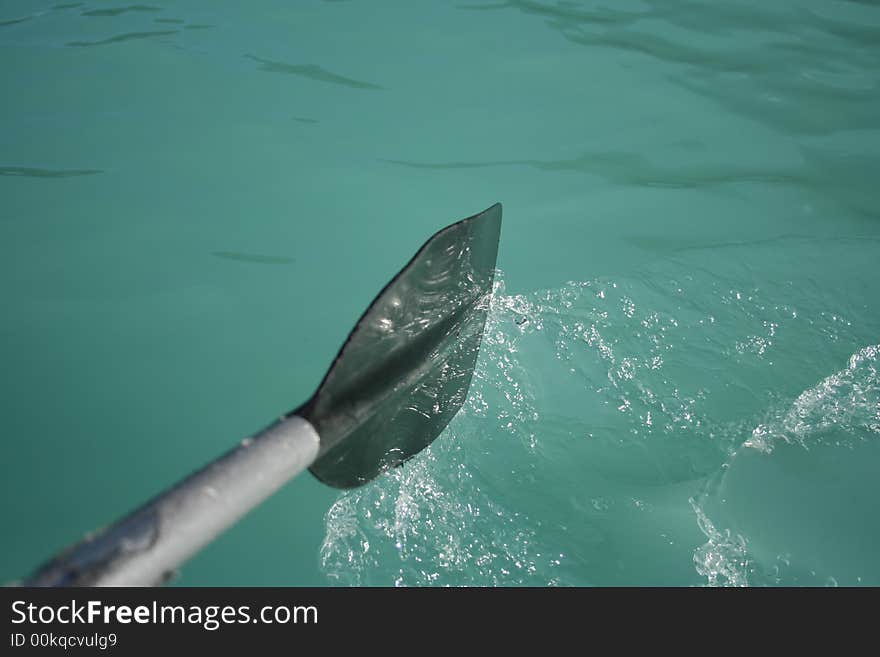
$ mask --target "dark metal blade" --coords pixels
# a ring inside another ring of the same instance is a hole
[[[321,452],[310,470],[319,480],[341,489],[363,485],[386,469],[399,465],[429,445],[443,430],[466,400],[490,303],[503,209],[498,203],[483,212],[446,227],[429,239],[411,260],[377,296],[354,328],[314,396],[295,412],[313,423],[321,438]]]

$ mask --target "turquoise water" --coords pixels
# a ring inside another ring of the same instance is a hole
[[[427,452],[383,479],[344,495],[301,476],[192,561],[177,581],[189,585],[456,584],[599,585],[880,584],[877,471],[880,467],[880,199],[880,6],[870,2],[478,2],[181,2],[144,5],[7,0],[0,8],[0,61],[5,93],[0,109],[0,288],[4,304],[0,336],[4,542],[0,578],[9,582],[82,534],[116,517],[308,397],[366,304],[431,232],[500,200],[505,207],[496,295],[471,394],[465,408]]]

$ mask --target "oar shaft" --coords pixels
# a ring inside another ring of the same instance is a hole
[[[167,580],[181,564],[297,474],[312,464],[319,451],[319,435],[309,422],[297,416],[291,416],[276,423],[188,477],[115,524],[63,552],[24,582],[25,586],[147,586],[160,584]]]

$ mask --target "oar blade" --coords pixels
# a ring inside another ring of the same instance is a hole
[[[362,485],[389,468],[399,465],[429,445],[444,429],[466,400],[482,337],[492,291],[502,216],[500,203],[445,228],[429,239],[411,260],[379,294],[355,326],[313,398],[296,412],[313,423],[321,437],[321,452],[310,470],[318,479],[334,487],[349,488]]]

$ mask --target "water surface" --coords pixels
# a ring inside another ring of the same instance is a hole
[[[4,548],[1,576],[10,581],[86,531],[104,524],[308,397],[366,304],[430,233],[501,200],[505,207],[498,290],[470,399],[445,433],[417,460],[364,488],[341,494],[301,476],[183,569],[180,584],[209,584],[560,584],[879,584],[876,468],[880,466],[880,386],[878,382],[880,221],[875,178],[880,166],[880,6],[865,2],[538,1],[298,2],[61,3],[9,0],[0,9],[0,69],[7,92],[0,108],[0,284],[5,307],[0,338],[4,526],[13,528]]]

